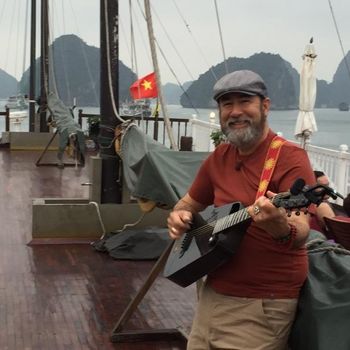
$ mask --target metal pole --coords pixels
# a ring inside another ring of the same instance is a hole
[[[119,91],[117,82],[119,81],[118,66],[118,1],[114,1],[100,0],[100,71],[100,111],[101,117],[99,139],[101,144],[100,153],[102,160],[101,199],[101,203],[121,203],[122,199],[122,190],[121,161],[115,150],[113,141],[115,128],[120,122],[115,116],[113,108],[112,99],[115,101],[115,106],[119,105],[118,99]],[[110,81],[109,77],[112,81],[112,89],[110,86]],[[108,71],[112,72],[111,78],[108,73]]]
[[[49,130],[46,119],[46,109],[47,101],[48,83],[49,79],[48,74],[48,37],[49,33],[48,16],[48,0],[41,0],[41,61],[41,84],[40,105],[41,109],[40,114],[40,132],[48,132]]]
[[[149,38],[152,58],[154,69],[156,76],[156,81],[158,89],[158,93],[160,105],[163,113],[166,128],[172,149],[177,150],[179,149],[174,139],[173,135],[170,121],[164,101],[163,95],[161,87],[161,82],[158,63],[157,57],[156,53],[155,40],[153,29],[151,13],[149,0],[144,0],[146,18]]]
[[[36,70],[36,63],[35,59],[36,53],[36,0],[32,0],[31,5],[31,38],[30,43],[31,41],[30,48],[30,76],[29,99],[29,131],[34,133],[35,127],[35,102],[31,102],[35,100],[35,92]]]

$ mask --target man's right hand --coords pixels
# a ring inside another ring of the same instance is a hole
[[[167,221],[169,232],[169,236],[173,239],[178,239],[187,231],[191,228],[192,217],[192,213],[190,211],[184,210],[175,210],[170,213],[168,218]]]

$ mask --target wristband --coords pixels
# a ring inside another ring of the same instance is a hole
[[[296,238],[297,230],[296,226],[292,224],[288,224],[290,229],[288,234],[284,236],[277,238],[273,239],[279,244],[284,244],[288,242],[292,241]]]

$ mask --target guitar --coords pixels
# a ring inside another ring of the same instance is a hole
[[[251,218],[246,209],[238,202],[214,209],[211,216],[206,221],[204,217],[208,217],[208,210],[199,214],[193,215],[193,223],[190,231],[186,232],[181,238],[175,241],[164,268],[164,276],[179,285],[185,287],[191,284],[208,273],[213,271],[223,264],[237,252],[246,230],[250,224]],[[293,209],[300,216],[300,209],[307,208],[313,203],[319,205],[322,201],[324,196],[328,195],[334,199],[342,196],[329,187],[324,185],[306,186],[304,179],[297,179],[293,185],[290,191],[278,194],[271,199],[272,204],[276,206],[285,208],[290,216]]]

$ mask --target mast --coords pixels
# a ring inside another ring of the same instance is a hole
[[[168,135],[172,149],[178,150],[177,144],[175,142],[173,134],[165,103],[164,102],[163,93],[161,87],[161,80],[159,71],[159,67],[157,57],[155,43],[155,39],[153,29],[151,13],[150,8],[150,4],[149,0],[144,0],[146,20],[147,23],[148,33],[150,44],[152,59],[154,69],[156,77],[156,81],[158,89],[158,93],[160,104],[163,114],[165,124]]]
[[[118,1],[100,0],[100,115],[101,115],[99,139],[102,146],[100,152],[102,160],[101,197],[101,203],[121,203],[122,199],[121,161],[114,148],[114,132],[115,128],[120,122],[116,117],[113,105],[118,106],[119,87],[117,83],[119,80],[118,57]]]
[[[35,92],[36,66],[35,62],[36,48],[36,0],[31,0],[31,24],[30,57],[30,76],[29,99],[29,131],[34,133],[35,129],[35,103],[33,102],[35,99]]]
[[[40,132],[48,132],[49,130],[46,119],[46,106],[47,102],[48,82],[49,81],[48,74],[48,39],[49,35],[48,12],[48,0],[41,0],[41,62],[41,72],[40,77],[41,77],[40,100]]]

